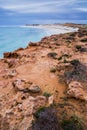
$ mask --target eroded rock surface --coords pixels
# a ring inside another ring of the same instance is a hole
[[[32,120],[34,120],[33,114],[39,109],[41,109],[41,107],[52,106],[56,107],[60,121],[61,121],[67,114],[68,118],[75,113],[84,119],[85,127],[86,129],[87,127],[87,103],[86,105],[87,99],[87,53],[86,49],[87,43],[87,29],[83,30],[85,29],[80,28],[78,32],[67,33],[67,34],[54,35],[43,38],[40,42],[34,43],[31,42],[25,49],[21,48],[13,52],[4,53],[4,58],[0,60],[0,130],[29,130],[32,125]],[[52,73],[52,68],[55,68],[55,74],[53,71]],[[80,26],[79,24],[78,27]],[[47,129],[50,130],[52,129]]]
[[[82,100],[87,101],[87,93],[84,89],[84,88],[80,83],[76,81],[72,81],[69,85],[67,92],[68,97],[74,97],[74,98]]]

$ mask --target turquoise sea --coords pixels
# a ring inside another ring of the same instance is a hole
[[[30,41],[36,42],[37,41],[38,41],[43,37],[47,35],[45,30],[44,29],[36,28],[31,28],[27,27],[29,28],[23,27],[0,27],[0,58],[4,57],[3,56],[3,53],[6,52],[12,51],[19,48],[20,47],[26,47]]]
[[[65,33],[70,32],[78,30],[73,28],[61,26],[57,26],[57,31],[56,28],[52,26],[49,28],[50,27],[46,28],[41,28],[43,27],[39,28],[31,27],[27,26],[29,27],[25,26],[1,26],[0,29],[0,58],[3,58],[3,53],[5,52],[9,52],[17,49],[21,47],[25,48],[28,44],[30,41],[35,42],[40,41],[44,36],[48,36],[54,34]]]

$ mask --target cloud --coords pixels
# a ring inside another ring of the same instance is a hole
[[[42,0],[44,1],[40,0],[0,0],[0,24],[4,24],[2,23],[8,24],[6,23],[12,24],[16,24],[20,23],[23,24],[27,22],[28,24],[29,22],[34,23],[40,21],[45,23],[47,22],[51,23],[53,21],[55,22],[61,20],[78,20],[79,18],[79,21],[84,19],[85,21],[87,18],[87,9],[86,4],[87,6],[87,0]]]
[[[87,12],[87,8],[76,8],[76,10],[83,12]]]
[[[45,0],[44,1],[40,0],[32,0],[32,2],[30,2],[27,0],[23,1],[25,0],[14,0],[16,1],[8,0],[0,0],[0,7],[7,10],[13,11],[19,13],[39,13],[54,12],[64,12],[68,10],[69,9],[65,7],[70,6],[72,6],[75,2],[77,0],[47,0],[49,1]]]

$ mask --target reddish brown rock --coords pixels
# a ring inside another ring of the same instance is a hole
[[[39,86],[31,83],[32,82],[27,82],[24,80],[20,79],[16,79],[16,80],[12,82],[12,84],[15,89],[16,90],[26,92],[37,93],[41,92],[41,90]],[[15,75],[13,74],[11,73],[11,75]]]
[[[21,79],[16,79],[16,80],[12,82],[12,84],[15,89],[16,90],[21,91],[25,91],[26,90],[25,85],[25,81]]]
[[[38,43],[30,42],[29,41],[29,46],[38,46]]]
[[[40,87],[34,84],[33,84],[29,87],[29,91],[33,93],[39,93],[41,91]]]
[[[18,58],[20,55],[18,53],[14,52],[6,52],[2,55],[4,55],[4,58]]]
[[[7,75],[9,77],[13,77],[17,75],[17,71],[14,69],[13,69],[9,71]]]
[[[87,101],[87,94],[83,87],[80,83],[76,81],[72,81],[69,85],[67,93],[68,97],[74,97],[74,98],[82,100]]]

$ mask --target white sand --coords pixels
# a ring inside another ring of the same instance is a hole
[[[36,25],[38,26],[33,25],[23,26],[22,27],[37,28],[40,28],[45,30],[47,35],[48,35],[51,34],[49,35],[56,34],[61,34],[65,33],[74,32],[78,31],[78,28],[75,28],[61,25],[54,25],[50,24],[52,25]]]

